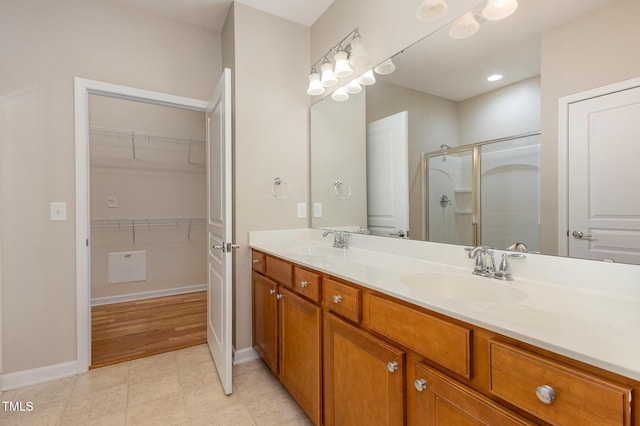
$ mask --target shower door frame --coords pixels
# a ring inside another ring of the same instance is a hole
[[[450,154],[456,154],[468,151],[472,151],[472,159],[471,163],[472,171],[471,175],[472,181],[471,185],[472,197],[471,201],[472,211],[472,245],[477,246],[482,240],[482,231],[478,221],[481,217],[481,170],[480,147],[486,145],[541,135],[541,131],[536,131],[470,144],[448,148],[421,154],[421,160],[422,204],[422,219],[424,226],[424,232],[423,239],[429,241],[429,167],[429,159],[439,156]]]

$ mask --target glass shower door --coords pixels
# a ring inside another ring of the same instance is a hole
[[[516,241],[525,243],[529,251],[539,251],[540,240],[540,134],[535,134],[480,146],[480,230],[482,245],[499,248],[506,248]]]
[[[474,228],[474,208],[475,198],[473,188],[474,183],[473,174],[473,148],[468,147],[463,149],[456,148],[437,153],[427,155],[427,240],[436,242],[466,245],[475,245]]]

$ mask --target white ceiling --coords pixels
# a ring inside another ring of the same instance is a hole
[[[223,26],[227,13],[232,2],[231,0],[119,0],[126,3],[167,16],[220,32]],[[324,13],[334,0],[235,0],[240,3],[299,24],[309,27]]]

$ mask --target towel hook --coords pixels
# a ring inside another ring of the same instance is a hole
[[[339,199],[346,200],[351,198],[352,192],[351,187],[347,184],[346,184],[339,180],[336,180],[334,184],[334,191],[336,195]],[[346,189],[346,194],[342,192]]]

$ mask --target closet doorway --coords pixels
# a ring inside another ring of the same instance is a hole
[[[90,204],[90,225],[92,332],[91,368],[164,352],[206,342],[206,288],[207,278],[206,255],[206,129],[205,112],[95,94],[90,94],[89,99]]]

